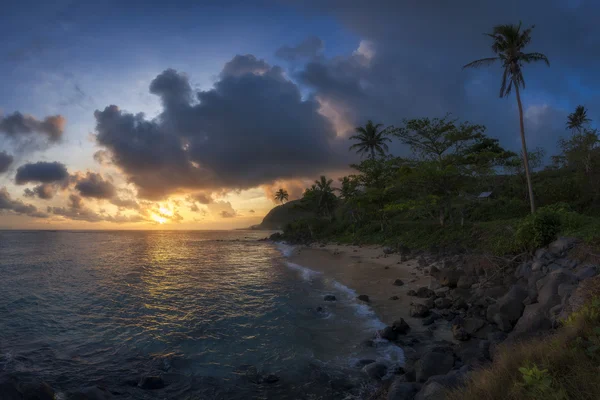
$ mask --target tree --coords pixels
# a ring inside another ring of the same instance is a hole
[[[275,199],[283,204],[284,201],[288,201],[289,195],[287,191],[285,189],[281,188],[275,193]]]
[[[502,64],[503,69],[502,81],[500,91],[500,97],[506,97],[514,86],[518,106],[523,158],[529,196],[531,213],[535,213],[535,203],[531,178],[525,135],[523,109],[520,94],[520,88],[525,88],[525,83],[522,71],[524,63],[530,63],[540,61],[544,61],[549,67],[549,60],[544,54],[535,52],[529,53],[524,53],[523,50],[531,42],[531,33],[534,26],[521,31],[521,22],[519,25],[509,24],[495,26],[489,36],[493,39],[492,50],[497,56],[493,57],[480,59],[465,65],[462,69],[469,68],[478,68],[482,66],[490,65],[499,60]]]
[[[332,215],[331,213],[335,205],[336,199],[337,199],[331,186],[333,182],[332,178],[328,180],[325,176],[321,176],[311,187],[305,190],[303,197],[303,201],[304,205],[311,209],[315,210],[318,214],[328,216],[330,219]]]
[[[384,124],[374,124],[370,119],[364,127],[358,127],[354,130],[358,133],[350,137],[351,140],[356,140],[359,142],[350,146],[350,150],[355,150],[359,154],[369,154],[370,159],[375,159],[376,153],[383,157],[389,149],[386,143],[392,140],[386,135],[388,134],[387,129],[379,130]]]
[[[515,154],[511,157],[507,159],[503,167],[507,173],[516,177],[519,183],[516,185],[520,188],[525,188],[527,184],[527,180],[524,167],[524,159],[523,154],[521,151],[520,154]],[[532,151],[529,151],[528,156],[528,161],[530,169],[533,171],[542,167],[544,163],[545,151],[542,147],[538,147]],[[527,190],[523,191],[519,188],[518,193],[522,194],[526,201],[528,197]]]
[[[573,113],[569,114],[567,118],[567,122],[566,124],[567,128],[574,132],[581,133],[586,125],[590,123],[591,119],[587,118],[587,112],[586,108],[582,105],[578,105]]]

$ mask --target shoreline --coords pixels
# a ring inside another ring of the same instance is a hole
[[[421,336],[445,341],[454,342],[449,324],[439,321],[434,328],[423,325],[423,319],[410,316],[411,304],[424,304],[426,300],[408,295],[409,291],[430,286],[432,278],[429,274],[425,273],[416,258],[405,260],[399,253],[385,254],[384,247],[376,245],[363,246],[326,244],[319,247],[293,246],[293,250],[287,256],[288,261],[321,273],[326,277],[330,278],[351,289],[358,295],[366,295],[370,298],[368,302],[357,301],[370,307],[381,322],[390,327],[396,321],[403,319],[407,322],[411,329],[411,336]],[[397,279],[402,280],[402,285],[394,284]]]

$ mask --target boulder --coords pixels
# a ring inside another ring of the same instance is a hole
[[[435,298],[433,297],[432,297],[425,299],[426,300],[422,303],[428,308],[431,309],[435,307]]]
[[[576,277],[580,280],[584,280],[593,277],[597,275],[597,267],[594,265],[585,265],[581,267],[576,271]]]
[[[160,389],[165,387],[165,383],[162,377],[158,376],[143,376],[138,383],[138,387],[139,387],[146,390],[153,390]]]
[[[409,290],[407,293],[408,296],[417,296],[417,292],[414,290]]]
[[[383,248],[383,252],[385,255],[389,255],[394,253],[396,251],[391,247],[385,247]]]
[[[518,321],[510,335],[511,338],[524,338],[536,335],[540,332],[549,330],[553,326],[548,314],[550,310],[545,310],[544,304],[536,303],[537,304],[532,304],[525,307],[522,317]]]
[[[329,294],[324,296],[324,301],[336,301],[336,296],[334,295]]]
[[[436,308],[441,309],[446,309],[451,307],[453,303],[452,304],[452,300],[449,299],[444,297],[445,298],[437,298],[434,302]]]
[[[516,278],[521,278],[528,279],[532,272],[532,263],[530,262],[526,262],[521,264],[517,268],[514,274]]]
[[[369,296],[367,295],[362,294],[362,295],[357,296],[357,299],[367,303],[370,302]]]
[[[392,329],[399,334],[406,334],[410,330],[410,326],[408,324],[405,320],[401,318],[400,320],[394,321],[392,325]]]
[[[395,295],[393,296],[392,296],[388,299],[391,300],[399,300],[399,296]]]
[[[536,260],[532,263],[531,268],[531,272],[535,272],[543,270],[542,269],[546,264],[543,260]],[[524,274],[523,277],[525,277]]]
[[[439,272],[436,277],[442,287],[443,286],[453,288],[457,286],[460,277],[464,275],[463,271],[456,269],[444,269]]]
[[[396,279],[393,283],[393,285],[398,286],[403,286],[404,284],[404,282],[400,279]]]
[[[387,371],[387,366],[384,364],[377,362],[373,363],[371,363],[363,367],[363,371],[366,375],[372,379],[379,380],[386,375]]]
[[[389,340],[390,341],[394,341],[396,340],[398,336],[398,332],[395,331],[392,327],[388,326],[383,329],[378,331],[379,336],[383,339]]]
[[[577,242],[577,238],[561,237],[553,242],[548,246],[548,250],[552,255],[557,256],[561,255],[572,247]]]
[[[91,386],[83,389],[79,391],[73,393],[67,398],[70,400],[110,400],[115,399],[111,392],[109,392],[106,388],[95,386]]]
[[[415,397],[415,400],[446,400],[446,396],[445,394],[446,388],[441,384],[437,382],[433,381],[424,385],[422,389],[418,393]]]
[[[440,352],[433,350],[426,353],[416,362],[415,366],[416,380],[419,382],[425,382],[430,377],[436,375],[440,375],[448,373],[452,368],[454,364],[454,355],[450,352]]]
[[[435,292],[432,290],[426,287],[420,287],[416,292],[416,296],[420,298],[426,298],[433,297],[435,296]]]
[[[428,316],[430,311],[430,308],[423,304],[416,303],[412,303],[409,310],[409,315],[412,317],[422,318]]]
[[[524,307],[523,301],[528,295],[528,291],[522,286],[517,284],[512,286],[508,293],[498,299],[497,303],[493,304],[488,307],[486,315],[488,320],[497,324],[500,329],[506,332],[511,330],[522,314]]]
[[[454,324],[453,323],[452,328],[453,337],[457,340],[461,341],[465,341],[470,339],[470,334],[466,332],[466,330],[459,324]]]
[[[473,286],[472,285],[478,282],[478,280],[476,277],[467,275],[463,275],[458,279],[457,286],[458,288],[465,289],[469,289]]]
[[[555,256],[545,248],[540,248],[542,249],[538,249],[535,253],[535,259],[540,261],[545,262],[552,260],[556,257]]]
[[[388,389],[387,400],[413,400],[416,394],[420,390],[420,385],[411,382],[407,382],[399,377],[397,377],[392,383]]]
[[[422,325],[424,326],[428,326],[432,324],[437,320],[441,318],[442,317],[438,314],[434,312],[431,312],[429,316],[425,317],[422,321]]]
[[[472,336],[474,334],[482,328],[483,328],[486,323],[483,319],[477,318],[473,317],[475,318],[465,318],[462,324],[462,325],[464,329],[468,334]]]
[[[572,284],[577,283],[577,279],[569,270],[561,268],[549,274],[545,277],[539,280],[536,284],[538,291],[537,301],[541,305],[540,309],[546,313],[553,307],[561,303],[562,299],[558,292],[559,286],[563,284]]]

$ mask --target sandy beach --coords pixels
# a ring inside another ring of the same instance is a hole
[[[413,334],[429,329],[422,324],[422,319],[412,318],[409,314],[410,304],[425,301],[416,297],[408,296],[407,292],[423,286],[429,286],[431,278],[418,269],[418,259],[412,259],[402,262],[400,254],[384,254],[382,246],[359,246],[337,245],[330,244],[323,247],[297,247],[290,257],[290,261],[303,266],[320,272],[354,290],[359,295],[368,295],[370,300],[369,305],[383,322],[388,325],[402,318],[410,324]],[[436,330],[436,337],[452,340],[448,329]],[[394,284],[397,279],[403,280],[403,285],[399,286]],[[397,296],[395,300],[390,298]]]

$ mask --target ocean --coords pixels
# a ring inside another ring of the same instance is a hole
[[[356,363],[361,359],[375,359],[393,365],[402,361],[402,350],[380,339],[367,343],[383,325],[367,305],[356,300],[356,292],[323,275],[287,260],[291,247],[259,240],[266,232],[248,231],[0,231],[0,375],[16,376],[21,380],[43,380],[52,386],[62,400],[70,392],[94,385],[105,387],[119,399],[342,399],[363,398],[372,387]],[[141,376],[161,376],[167,386],[156,390],[144,390],[136,385]],[[276,375],[279,381],[265,383],[258,376]],[[338,301],[324,302],[325,294],[334,294]]]

